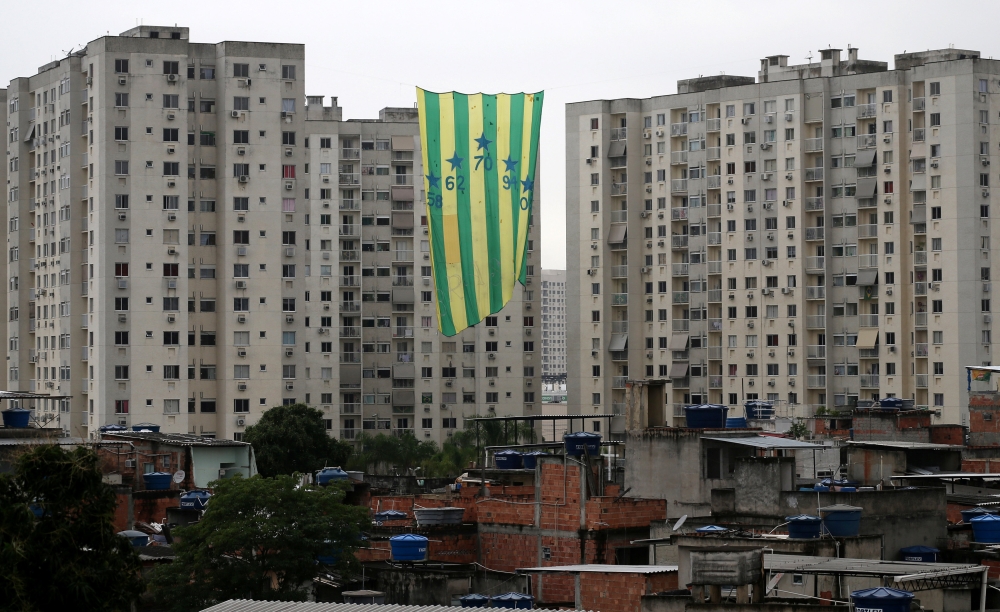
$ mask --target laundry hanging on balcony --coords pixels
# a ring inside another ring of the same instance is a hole
[[[534,197],[543,93],[489,94],[433,93],[417,88],[430,257],[439,331],[449,337],[501,310],[511,299],[517,280],[526,285],[528,226]]]

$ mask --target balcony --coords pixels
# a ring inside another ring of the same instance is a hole
[[[629,321],[612,321],[612,333],[628,333],[629,329]]]
[[[413,250],[396,250],[394,254],[393,261],[396,262],[409,262],[413,261]]]
[[[611,266],[611,274],[612,278],[624,278],[628,276],[628,265],[619,265],[617,266]]]
[[[688,235],[675,235],[671,237],[671,247],[674,249],[688,249]]]
[[[806,325],[807,329],[825,329],[826,325],[826,319],[825,315],[810,315],[806,317]]]
[[[925,142],[925,128],[913,128],[913,142]]]
[[[360,251],[354,250],[343,250],[340,254],[340,262],[358,262],[361,260]]]
[[[85,329],[89,328],[89,316],[88,314],[84,314],[82,315],[81,316],[81,327]]]
[[[360,185],[360,173],[339,173],[339,185]]]
[[[689,216],[689,209],[684,207],[675,207],[671,209],[671,220],[687,220]]]
[[[877,134],[865,134],[863,135],[857,135],[857,149],[861,149],[874,148],[877,142]]]
[[[826,345],[807,345],[807,359],[826,359]]]
[[[686,164],[688,161],[688,151],[671,151],[671,164]]]
[[[690,330],[690,319],[672,319],[672,331],[681,332],[686,332]]]
[[[928,384],[929,374],[915,374],[915,384],[916,388],[927,388]]]
[[[708,346],[708,360],[722,360],[722,346]]]
[[[715,274],[721,274],[722,270],[722,261],[715,261],[711,260],[707,262],[708,264],[708,272],[710,275]]]
[[[878,176],[880,170],[876,167],[872,166],[873,167],[856,167],[856,178],[869,178]]]
[[[674,291],[672,294],[672,304],[686,304],[690,303],[690,292],[686,291]]]
[[[805,258],[805,268],[809,271],[821,272],[825,270],[825,257],[821,256],[811,256]]]
[[[397,287],[412,287],[414,284],[414,277],[411,275],[399,275],[392,277],[392,286]]]
[[[392,433],[394,437],[401,438],[414,436],[415,428],[393,428]]]
[[[804,151],[809,152],[818,152],[823,151],[824,147],[824,138],[808,138],[804,140]]]
[[[707,300],[710,303],[722,303],[722,289],[711,289],[708,291]]]
[[[709,332],[718,332],[722,331],[722,318],[708,318],[709,324]]]
[[[706,132],[716,132],[721,131],[721,118],[715,118],[711,119],[706,119]]]
[[[623,350],[621,351],[610,351],[611,359],[613,361],[628,361],[628,351]]]
[[[404,186],[413,185],[413,174],[393,174],[393,180],[392,184],[398,186]]]
[[[689,263],[673,263],[671,267],[673,276],[688,276],[689,272]]]
[[[825,227],[813,227],[811,228],[805,228],[805,241],[820,241],[825,239]]]
[[[361,363],[361,352],[346,352],[344,353],[340,353],[340,363]]]
[[[719,160],[721,157],[721,147],[708,147],[706,150],[707,156],[707,160],[710,161]]]
[[[879,347],[877,346],[869,349],[863,348],[858,350],[860,359],[879,359]]]
[[[414,209],[414,205],[412,201],[393,201],[391,205],[391,210],[396,211],[411,211]]]
[[[861,388],[879,388],[879,375],[875,374],[869,375],[865,374],[859,376]]]
[[[816,196],[814,197],[807,197],[805,200],[805,211],[820,211],[824,210],[824,198],[821,196]]]
[[[857,206],[859,209],[868,208],[877,208],[877,203],[875,198],[857,198]]]
[[[722,204],[710,204],[707,208],[707,216],[710,218],[717,217],[721,217]],[[713,177],[709,177],[709,183]]]
[[[361,404],[357,403],[351,403],[349,404],[344,404],[340,405],[339,413],[342,415],[352,415],[361,414]]]
[[[721,175],[712,175],[707,177],[706,185],[707,189],[721,189]],[[715,216],[721,216],[721,205],[718,204],[714,205],[709,205],[710,210],[714,206],[718,207],[718,214],[714,215]],[[710,211],[709,216],[713,216],[711,213]]]
[[[708,232],[708,245],[721,245],[721,236],[722,236],[721,232]]]
[[[916,357],[928,357],[929,354],[928,345],[927,343],[915,343],[914,347],[914,353]]]
[[[826,389],[826,375],[806,375],[807,384],[807,388],[814,389]]]
[[[348,301],[340,303],[340,312],[359,312],[361,309],[361,303],[356,301]]]
[[[339,228],[339,236],[360,236],[360,224],[342,224]]]
[[[341,148],[341,159],[351,160],[355,160],[360,159],[360,148]]]
[[[392,329],[392,336],[395,338],[413,338],[414,330],[412,326],[393,326]]]
[[[680,136],[684,136],[688,134],[688,123],[673,123],[670,127],[670,135],[673,137]]]
[[[686,193],[688,189],[687,185],[688,181],[687,179],[672,179],[671,182],[671,193]]]
[[[619,128],[612,128],[610,135],[610,140],[614,141],[625,140],[627,136],[627,128],[623,127]]]
[[[918,328],[926,328],[928,324],[927,323],[927,319],[928,313],[924,312],[915,313],[915,320],[914,325]]]
[[[619,388],[623,389],[626,385],[628,380],[628,376],[613,376],[612,379],[612,388]]]
[[[720,375],[709,375],[709,388],[714,389],[721,389],[723,386],[723,377]]]
[[[342,326],[340,329],[340,338],[349,338],[360,337],[360,327],[354,326]]]
[[[874,224],[860,224],[857,226],[858,236],[859,239],[870,238],[878,238],[878,225]]]
[[[617,211],[611,211],[610,215],[612,223],[622,223],[627,222],[628,210],[619,210]]]
[[[811,168],[805,168],[805,181],[822,181],[824,176],[824,167],[815,167]]]
[[[628,303],[628,293],[612,293],[612,306],[626,306]]]
[[[857,119],[858,118],[862,119],[867,118],[875,118],[877,111],[877,104],[872,103],[870,104],[860,104],[856,106]]]
[[[859,268],[878,268],[878,254],[865,254],[858,256],[858,262]]]
[[[414,354],[411,352],[396,352],[396,362],[401,363],[414,363]]]
[[[611,195],[614,196],[627,195],[627,191],[628,183],[612,183],[611,188]]]
[[[617,415],[624,415],[627,408],[627,404],[622,402],[613,402],[612,405],[612,414]]]
[[[806,289],[806,300],[820,300],[825,299],[825,286],[807,286]]]
[[[627,156],[620,156],[618,157],[613,157],[609,158],[609,164],[610,168],[615,169],[625,168],[627,165]]]
[[[351,276],[340,276],[340,287],[360,287],[360,277],[355,275]]]
[[[927,266],[927,251],[916,251],[913,253],[914,259],[914,266]]]
[[[914,295],[921,296],[927,296],[927,282],[915,282],[914,285]]]
[[[411,162],[414,160],[414,151],[392,151],[392,161]]]
[[[361,436],[362,429],[354,428],[352,429],[340,429],[340,436],[339,436],[341,440],[355,440]]]
[[[879,314],[858,314],[859,322],[859,327],[879,327]]]
[[[360,200],[352,199],[341,199],[339,203],[339,210],[360,210]]]

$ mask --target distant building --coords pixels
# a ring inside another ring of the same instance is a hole
[[[566,275],[566,270],[550,270],[542,269],[542,276],[542,376],[565,376],[567,372],[566,365],[566,305],[565,301]]]

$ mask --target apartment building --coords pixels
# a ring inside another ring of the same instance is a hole
[[[566,376],[566,271],[542,269],[542,292],[541,301],[542,317],[542,376],[557,378]]]
[[[534,406],[533,352],[523,352],[537,298],[529,288],[494,323],[465,335],[511,342],[506,353],[477,340],[468,356],[437,337],[432,307],[414,293],[424,280],[420,233],[419,145],[414,112],[385,111],[378,122],[342,122],[340,109],[304,95],[305,62],[303,45],[243,42],[191,43],[186,27],[140,26],[117,36],[100,37],[69,57],[42,66],[36,75],[11,81],[5,106],[8,110],[8,387],[72,399],[35,401],[35,411],[58,415],[59,427],[85,438],[105,424],[157,423],[166,431],[239,439],[264,410],[278,404],[304,402],[324,410],[331,434],[354,438],[362,428],[408,431],[436,442],[461,423],[459,417],[495,406],[499,414]],[[469,382],[451,367],[479,361]],[[437,401],[418,405],[414,394],[423,384]],[[417,362],[428,362],[425,380],[414,371]],[[466,402],[465,389],[474,387],[473,402]],[[495,361],[507,376],[486,368]],[[486,394],[495,386],[505,397]]]
[[[818,62],[793,67],[782,54],[763,59],[758,77],[718,76],[679,81],[677,95],[585,102],[567,106],[567,256],[569,409],[583,413],[608,403],[633,426],[683,424],[683,406],[703,402],[727,404],[738,412],[744,399],[775,401],[780,413],[805,416],[881,397],[902,397],[939,412],[938,422],[965,422],[967,399],[964,365],[990,363],[993,350],[991,284],[993,262],[990,183],[1000,118],[1000,64],[973,51],[952,49],[895,55],[895,65],[858,59],[858,49],[823,49]]]

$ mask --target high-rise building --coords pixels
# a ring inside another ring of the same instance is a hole
[[[414,433],[420,439],[440,441],[474,413],[520,414],[540,406],[540,373],[531,335],[540,304],[535,286],[515,291],[515,298],[498,315],[452,339],[437,334],[424,228],[418,126],[413,109],[385,109],[375,121],[343,121],[339,107],[305,95],[303,45],[242,42],[190,43],[187,28],[144,26],[91,42],[84,49],[9,84],[8,95],[8,388],[72,398],[35,401],[37,413],[56,415],[61,428],[84,438],[104,424],[155,423],[167,431],[236,438],[267,409],[277,404],[303,402],[324,410],[331,434],[351,439],[364,429]],[[529,254],[529,278],[534,276],[538,252]]]
[[[566,377],[566,271],[543,269],[541,285],[542,291],[541,299],[542,317],[542,375],[546,377]]]
[[[962,422],[967,411],[965,366],[992,362],[992,257],[991,176],[1000,88],[998,62],[981,58],[979,52],[951,49],[896,55],[893,71],[885,63],[861,60],[852,48],[822,50],[818,62],[792,67],[782,55],[763,58],[758,78],[725,75],[679,81],[677,95],[585,102],[567,106],[568,358],[570,412],[584,412],[603,402],[629,417],[630,426],[682,423],[685,404],[709,402],[735,406],[754,398],[772,401],[786,414],[807,416],[877,398],[900,397],[940,413],[939,422]]]

